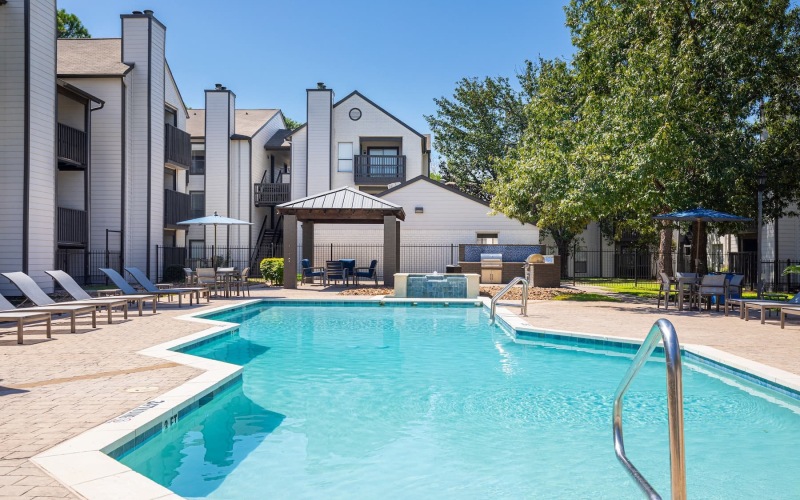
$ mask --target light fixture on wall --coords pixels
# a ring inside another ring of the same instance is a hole
[[[420,214],[424,213],[424,209],[423,206],[416,206],[414,212]]]

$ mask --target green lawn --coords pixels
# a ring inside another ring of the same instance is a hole
[[[636,297],[657,299],[660,283],[655,281],[640,281],[628,280],[612,282],[598,280],[589,280],[583,283],[600,287],[610,292],[634,296]],[[743,298],[758,298],[755,291],[747,290],[743,292]],[[575,301],[581,299],[571,299]]]
[[[622,300],[618,298],[602,294],[590,293],[581,293],[577,294],[566,294],[555,296],[552,300],[567,301],[593,301],[616,302],[622,302]]]

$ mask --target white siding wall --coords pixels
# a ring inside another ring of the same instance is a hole
[[[206,91],[206,124],[205,128],[206,144],[206,174],[205,179],[206,213],[210,215],[217,211],[220,216],[228,216],[229,171],[230,161],[229,155],[230,137],[234,130],[234,115],[235,97],[231,91]],[[227,229],[221,226],[217,228],[217,245],[225,245],[227,240]],[[213,231],[210,227],[207,231],[206,245],[210,246],[214,244]]]
[[[331,181],[330,172],[332,163],[331,158],[333,153],[331,140],[332,98],[333,94],[331,90],[307,90],[307,97],[307,155],[307,191],[309,195],[331,190]]]
[[[304,127],[292,136],[291,145],[291,199],[298,199],[309,195],[307,181],[307,151],[306,147],[307,143],[307,133],[308,127]]]
[[[56,60],[54,34],[55,30],[55,2],[51,0],[30,2],[30,163],[29,262],[28,273],[47,291],[53,290],[52,279],[43,272],[53,268],[56,243],[55,226],[55,194],[56,156],[55,141],[56,103]]]
[[[79,130],[84,131],[85,127],[85,105],[58,92],[57,97],[57,122]]]
[[[231,208],[229,216],[236,219],[250,221],[250,207],[251,171],[250,142],[245,140],[233,140],[231,144],[231,173],[229,186],[230,190],[230,204]],[[229,233],[229,246],[239,248],[249,246],[250,226],[232,226],[228,229]]]
[[[20,0],[13,0],[0,8],[4,11],[0,17],[0,111],[0,179],[0,235],[0,271],[5,272],[21,271],[22,267],[22,251],[23,223],[21,209],[23,202],[24,123],[25,105],[25,88],[24,53],[25,49],[24,2]],[[7,285],[5,280],[0,280],[0,293],[19,293],[13,286]]]
[[[166,33],[163,27],[156,22],[152,22],[151,35],[151,72],[151,93],[149,97],[151,101],[151,162],[150,166],[151,172],[150,235],[150,275],[155,277],[155,267],[157,259],[155,245],[163,246],[164,224],[164,202],[165,130],[164,114],[165,106],[165,51]]]
[[[348,99],[337,104],[333,111],[334,129],[334,160],[331,168],[333,179],[333,188],[350,185],[354,185],[353,172],[338,172],[336,162],[336,144],[340,142],[352,142],[354,147],[354,154],[358,155],[364,152],[359,150],[360,137],[402,137],[401,155],[406,155],[406,181],[427,172],[427,163],[423,163],[422,143],[423,139],[374,106],[355,94]],[[355,122],[349,118],[349,113],[352,108],[357,108],[361,110],[363,116]]]
[[[105,250],[105,236],[107,230],[122,230],[122,146],[124,141],[122,127],[122,109],[123,93],[127,91],[120,78],[84,78],[67,80],[68,82],[105,101],[104,107],[91,113],[91,206],[90,249],[97,251]],[[112,232],[109,236],[109,250],[116,251],[120,249],[120,235]]]

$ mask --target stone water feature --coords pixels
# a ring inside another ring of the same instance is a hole
[[[395,298],[477,298],[479,291],[479,274],[420,274],[398,273],[395,277]]]

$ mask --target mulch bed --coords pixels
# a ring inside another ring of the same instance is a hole
[[[583,292],[567,288],[539,288],[533,287],[529,289],[528,300],[550,300],[559,295],[578,294]],[[374,287],[358,287],[356,288],[349,288],[340,292],[339,295],[362,296],[391,295],[395,292],[392,288]],[[492,297],[504,287],[503,285],[481,285],[480,290],[480,296]],[[513,288],[502,298],[505,300],[520,300],[522,293],[522,286]]]

